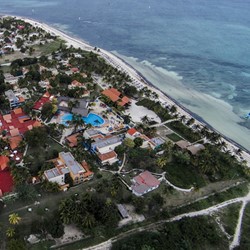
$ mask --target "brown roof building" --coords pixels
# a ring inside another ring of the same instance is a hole
[[[192,145],[188,147],[187,148],[188,151],[193,155],[195,155],[200,151],[205,149],[205,146],[202,144],[195,144],[193,145]]]
[[[190,144],[189,142],[184,140],[181,140],[175,143],[178,147],[182,149],[186,149]]]

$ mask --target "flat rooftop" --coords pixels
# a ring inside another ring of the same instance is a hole
[[[77,174],[79,174],[79,172],[83,172],[83,173],[87,171],[78,163],[70,152],[60,152],[59,155],[63,160],[66,166],[67,167],[71,170],[69,171],[76,175]]]
[[[122,137],[118,136],[113,136],[109,138],[100,139],[96,142],[92,143],[92,147],[102,148],[107,146],[115,144],[119,142],[122,142],[123,138],[122,140]]]

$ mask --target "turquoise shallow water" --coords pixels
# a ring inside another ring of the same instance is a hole
[[[95,126],[100,126],[104,124],[105,120],[104,122],[103,118],[93,113],[89,113],[87,117],[82,117],[82,119],[85,123],[86,124],[92,124],[90,125],[97,127]],[[72,122],[73,115],[71,113],[68,113],[64,114],[61,118],[61,124],[66,125],[64,126],[68,126],[68,124],[71,120]]]
[[[34,18],[51,24],[71,34],[78,36],[94,45],[111,51],[115,51],[129,58],[136,58],[139,63],[137,69],[141,69],[146,64],[152,68],[151,79],[153,83],[203,118],[221,132],[250,149],[250,144],[245,138],[250,134],[242,126],[250,126],[249,121],[242,119],[250,110],[250,50],[249,46],[250,36],[250,0],[239,0],[235,1],[221,0],[146,0],[142,1],[126,0],[95,0],[91,1],[83,0],[53,0],[49,1],[35,0],[0,0],[0,12],[15,14]],[[155,67],[174,72],[181,78],[182,89],[185,93],[195,91],[218,99],[218,105],[213,107],[215,115],[201,102],[192,100],[192,92],[185,96],[176,93],[166,80],[167,78],[155,71]],[[220,106],[229,105],[226,112],[220,110],[226,116],[222,118],[219,112]],[[135,68],[138,63],[134,63]]]

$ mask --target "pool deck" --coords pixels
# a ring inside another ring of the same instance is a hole
[[[125,126],[123,122],[123,119],[116,114],[112,109],[99,100],[96,100],[94,105],[91,106],[89,114],[94,114],[99,116],[104,120],[104,124],[103,124],[99,126],[93,126],[96,128],[101,132],[105,134],[112,132],[118,131],[124,128]],[[70,114],[67,112],[61,111],[58,115],[53,117],[49,123],[55,123],[62,124],[62,117],[66,114]]]

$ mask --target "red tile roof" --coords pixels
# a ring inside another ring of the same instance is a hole
[[[130,128],[127,132],[128,134],[132,136],[137,132],[139,132],[134,128]]]
[[[9,163],[9,158],[3,155],[0,155],[0,171],[4,170],[8,167]]]
[[[110,151],[110,152],[102,154],[100,154],[99,152],[98,157],[101,161],[105,161],[109,159],[113,159],[113,158],[117,157],[117,155],[115,151]]]
[[[70,71],[74,72],[78,72],[79,70],[79,69],[75,67],[70,69],[72,70]]]
[[[85,172],[84,173],[84,177],[87,178],[91,176],[92,174],[93,176],[93,172],[89,170],[89,166],[86,161],[84,161],[81,163],[82,167],[87,171]]]
[[[45,103],[50,102],[50,99],[51,95],[47,92],[34,104],[33,109],[38,110],[40,110]]]
[[[121,91],[120,93],[117,89],[113,88],[109,88],[111,89],[107,89],[102,92],[102,94],[110,98],[113,102],[117,102],[118,105],[123,106],[124,106],[130,102],[130,99],[126,96],[125,96],[120,99]]]
[[[78,143],[78,139],[77,141],[79,133],[77,133],[72,135],[71,135],[67,137],[66,136],[66,140],[69,142],[69,146],[72,147],[76,147]]]
[[[17,108],[13,110],[15,114],[21,114],[22,112],[22,108]]]
[[[17,129],[19,132],[19,134],[23,134],[30,129],[29,128],[29,127],[34,125],[35,127],[38,123],[41,125],[39,122],[32,120],[31,120],[29,116],[19,110],[19,112],[17,112],[13,110],[10,114],[2,116],[1,114],[0,117],[0,131],[4,131],[3,130],[7,131],[7,136],[13,135],[11,136],[17,135]],[[11,134],[10,132],[11,130]]]
[[[134,179],[138,184],[142,185],[146,185],[150,187],[154,187],[159,185],[160,183],[160,181],[156,178],[148,171],[145,171],[138,175],[139,176],[134,177]]]
[[[85,86],[84,85],[84,84],[76,80],[75,80],[71,82],[71,85],[77,87]]]
[[[119,97],[121,95],[121,91],[120,93],[117,89],[113,88],[108,89],[117,96]]]
[[[120,100],[119,99],[118,103],[120,106],[124,106],[129,103],[130,103],[130,99],[126,96],[125,96]]]
[[[102,94],[106,96],[112,100],[114,102],[118,101],[119,100],[119,96],[118,96],[114,93],[111,91],[109,90],[111,89],[107,89],[103,91]]]
[[[18,148],[18,147],[20,143],[23,139],[21,135],[17,135],[19,136],[16,136],[8,138],[9,144],[11,149],[13,150],[17,148]]]
[[[13,188],[13,181],[12,177],[10,173],[10,171],[1,171],[0,174],[0,194],[2,191],[3,195],[4,193],[11,192]]]

